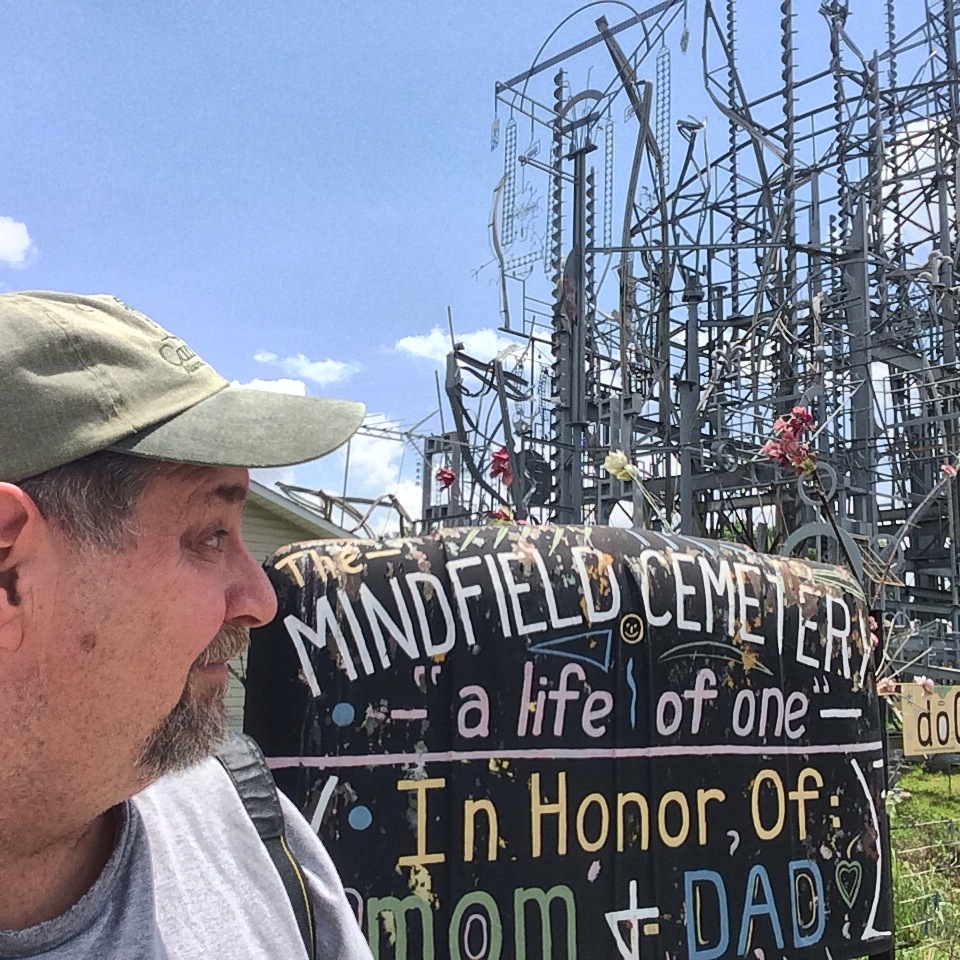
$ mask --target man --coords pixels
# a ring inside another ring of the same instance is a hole
[[[267,580],[242,543],[240,525],[249,467],[289,465],[319,457],[341,445],[357,429],[364,409],[358,404],[233,388],[177,338],[113,297],[50,293],[0,294],[0,731],[0,957],[115,960],[139,958],[304,958],[306,954],[290,898],[227,773],[211,755],[225,737],[226,661],[244,648],[246,629],[272,620],[277,605]],[[302,868],[314,914],[318,958],[371,957],[330,860],[309,825],[283,800],[286,841]]]

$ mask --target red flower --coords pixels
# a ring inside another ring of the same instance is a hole
[[[814,422],[814,417],[805,406],[795,406],[791,412],[791,417],[797,426],[796,428],[798,433],[804,432],[812,426]]]
[[[496,510],[485,511],[485,515],[496,525],[507,525],[511,524],[524,525],[528,525],[528,520],[524,519],[517,519],[512,510],[508,507],[504,507]]]
[[[441,490],[446,490],[453,485],[457,478],[456,473],[444,466],[437,471],[436,478]]]
[[[494,479],[499,477],[506,486],[511,486],[513,481],[513,475],[510,466],[510,457],[506,447],[502,447],[493,454],[491,464],[490,477]]]
[[[798,475],[807,475],[813,473],[816,468],[816,454],[808,444],[798,442],[792,434],[785,434],[780,440],[768,440],[761,448],[760,453],[775,462],[779,467],[792,467]]]
[[[805,445],[799,443],[792,435],[785,436],[781,439],[780,443],[782,454],[790,464],[794,464],[798,459],[802,459]]]
[[[786,418],[780,417],[774,422],[773,433],[778,439],[767,441],[761,448],[760,453],[769,458],[782,467],[792,467],[798,475],[808,475],[814,473],[816,469],[817,453],[811,449],[809,444],[799,442],[799,438],[812,427],[814,419],[806,407],[796,406]]]
[[[795,406],[787,417],[780,417],[774,422],[773,429],[774,434],[789,439],[796,439],[808,431],[814,422],[814,418],[805,406]]]
[[[768,440],[761,448],[760,453],[769,458],[780,465],[785,465],[785,459],[780,441],[775,440]]]

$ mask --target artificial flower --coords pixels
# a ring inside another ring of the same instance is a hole
[[[622,450],[612,451],[606,456],[603,465],[605,470],[617,479],[625,482],[629,481],[636,480],[639,475],[639,469],[633,464]]]
[[[446,490],[453,485],[457,478],[456,473],[444,466],[437,471],[436,478],[441,490]]]
[[[807,408],[803,406],[795,406],[787,417],[778,417],[773,426],[773,431],[776,436],[794,440],[798,438],[808,431],[814,422],[814,418]]]
[[[498,451],[494,452],[491,462],[490,477],[494,479],[499,477],[506,486],[511,486],[513,482],[513,475],[510,466],[510,457],[509,453],[505,447],[501,447]]]
[[[782,467],[792,467],[798,475],[811,475],[816,471],[817,453],[810,448],[809,444],[797,442],[792,431],[785,431],[779,440],[769,440],[760,448],[760,453],[772,460]]]
[[[814,417],[805,406],[794,406],[791,412],[791,419],[794,421],[796,433],[802,433],[809,429],[814,423]]]

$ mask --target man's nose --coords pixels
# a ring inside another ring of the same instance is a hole
[[[277,610],[277,598],[274,590],[261,566],[243,546],[241,555],[237,557],[235,576],[228,593],[225,620],[234,623],[249,627],[260,626],[269,622],[274,618]]]

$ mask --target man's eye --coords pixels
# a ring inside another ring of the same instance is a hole
[[[218,530],[203,541],[203,545],[211,548],[220,551],[224,548],[224,542],[228,535],[226,531],[222,530]]]

